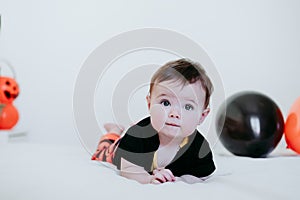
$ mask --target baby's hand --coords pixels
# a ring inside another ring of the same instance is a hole
[[[172,172],[168,169],[155,169],[153,172],[153,178],[151,182],[151,183],[156,184],[168,182],[172,182],[176,180],[175,177]]]

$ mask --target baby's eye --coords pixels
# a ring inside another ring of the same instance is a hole
[[[194,108],[192,105],[188,104],[187,104],[184,106],[185,110],[193,110]]]
[[[171,105],[169,101],[167,100],[162,100],[161,103],[163,106],[167,106],[166,107]]]

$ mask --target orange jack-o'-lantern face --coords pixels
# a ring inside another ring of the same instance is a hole
[[[14,78],[5,77],[1,76],[0,79],[0,103],[10,103],[18,96],[19,92],[19,87],[17,83]]]

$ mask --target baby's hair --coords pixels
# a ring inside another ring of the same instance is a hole
[[[212,83],[210,79],[203,68],[200,64],[184,58],[185,59],[181,59],[169,62],[164,65],[158,69],[152,77],[151,80],[149,93],[151,94],[154,84],[160,83],[160,82],[172,80],[177,81],[179,80],[182,85],[191,84],[200,81],[202,86],[205,91],[206,95],[204,104],[204,108],[207,108],[209,104],[210,98],[211,95],[213,91],[213,87]]]

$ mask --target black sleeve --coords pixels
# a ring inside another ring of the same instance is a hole
[[[195,160],[195,162],[192,162],[192,166],[190,167],[194,170],[191,170],[191,175],[198,177],[204,177],[208,176],[214,172],[216,168],[213,159],[213,155],[208,142],[207,142],[204,138],[202,143],[199,147],[197,152],[197,157]]]
[[[208,176],[209,175],[213,173],[216,168],[213,160],[213,156],[210,148],[208,143],[203,136],[199,133],[197,133],[195,138],[192,137],[194,136],[190,136],[191,143],[190,143],[184,147],[180,150],[182,152],[180,156],[172,163],[167,167],[172,171],[175,176],[190,175],[192,175],[199,178]]]
[[[127,130],[125,135],[121,138],[114,157],[113,163],[120,169],[121,162],[121,158],[122,158],[134,164],[143,167],[148,173],[151,169],[153,158],[154,153],[158,147],[157,145],[157,135],[152,133],[152,129],[150,134],[147,126],[143,127],[136,125]]]

